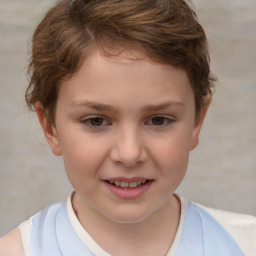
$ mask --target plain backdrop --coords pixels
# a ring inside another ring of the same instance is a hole
[[[254,0],[216,0],[212,1],[194,0],[199,20],[204,27],[209,38],[212,70],[218,78],[212,104],[203,128],[199,147],[192,153],[187,174],[178,192],[191,199],[205,205],[232,211],[256,215],[256,44],[256,6]],[[11,230],[21,222],[47,205],[64,200],[72,189],[67,180],[61,157],[54,157],[45,141],[40,127],[34,114],[29,112],[25,105],[24,92],[28,82],[26,76],[26,68],[30,46],[30,41],[33,30],[48,8],[55,1],[51,0],[0,0],[0,171],[0,236]]]

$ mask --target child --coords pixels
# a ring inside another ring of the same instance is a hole
[[[192,202],[175,193],[185,174],[188,162],[189,152],[197,146],[201,127],[211,101],[211,90],[214,80],[210,73],[206,36],[195,15],[184,0],[61,0],[47,14],[36,30],[33,39],[32,56],[29,68],[31,79],[26,94],[26,99],[29,107],[35,110],[53,154],[58,156],[62,155],[68,177],[74,189],[66,203],[56,204],[38,213],[1,240],[0,247],[0,255],[63,256],[81,255],[114,256],[162,255],[189,256],[226,256],[255,255],[255,218],[207,209]],[[225,219],[232,219],[233,225],[227,225]]]

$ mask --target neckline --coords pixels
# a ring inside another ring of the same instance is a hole
[[[89,234],[83,227],[79,221],[76,215],[72,205],[72,198],[75,192],[74,191],[69,194],[66,204],[68,213],[68,214],[71,224],[80,240],[84,243],[93,254],[95,256],[112,256],[103,249],[97,243]],[[185,201],[183,197],[181,195],[175,194],[176,197],[179,201],[181,206],[181,210],[179,222],[177,231],[173,242],[166,256],[174,256],[177,248],[179,244],[184,224],[185,214]]]
[[[184,226],[185,214],[185,209],[186,209],[185,205],[185,201],[184,197],[178,194],[174,194],[179,201],[180,202],[181,210],[179,222],[177,231],[173,242],[166,256],[174,256],[178,247],[178,246],[180,242],[181,237]]]

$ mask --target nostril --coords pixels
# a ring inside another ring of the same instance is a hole
[[[131,132],[130,130],[125,133],[125,137],[124,135],[124,131],[122,131],[122,135],[117,136],[116,140],[114,141],[113,142],[113,148],[111,149],[110,156],[111,160],[116,164],[121,165],[119,164],[123,165],[128,168],[143,164],[146,161],[147,157],[147,153],[142,139],[138,135],[135,131]]]

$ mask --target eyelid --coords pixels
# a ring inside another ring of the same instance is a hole
[[[111,122],[105,117],[101,115],[89,115],[87,116],[83,118],[82,118],[80,122],[84,125],[85,125],[91,128],[98,128],[107,126],[111,125]],[[103,122],[105,122],[105,124],[99,125],[100,126],[90,124],[89,122],[94,119],[98,119],[96,118],[103,119]]]
[[[154,126],[159,127],[163,127],[172,125],[175,121],[174,117],[172,117],[168,115],[169,116],[165,115],[158,114],[151,116],[150,116],[146,122],[147,125],[151,120],[152,122],[152,119],[157,117],[162,118],[164,118],[165,122],[166,123],[161,125],[150,124],[148,124]]]

